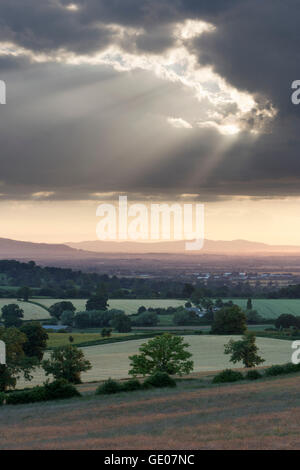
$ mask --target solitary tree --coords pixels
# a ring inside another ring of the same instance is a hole
[[[181,375],[190,373],[193,369],[194,363],[189,359],[193,356],[187,349],[189,345],[184,342],[184,337],[176,336],[168,333],[156,337],[143,344],[139,349],[140,353],[129,357],[131,364],[131,368],[128,374],[135,375],[142,374],[143,376],[157,372],[165,372],[171,375],[176,374]]]
[[[4,320],[4,324],[6,328],[13,327],[20,327],[22,324],[22,320],[24,311],[16,304],[8,304],[10,305],[5,305],[2,309],[2,319]]]
[[[64,379],[71,383],[75,383],[76,384],[81,383],[81,373],[90,370],[92,366],[90,362],[86,360],[82,351],[75,346],[71,345],[67,345],[56,349],[52,351],[50,359],[42,361],[42,365],[47,375],[53,375],[55,379]]]
[[[248,298],[247,303],[247,310],[252,310],[252,299],[250,298]]]
[[[242,334],[246,331],[247,327],[246,322],[246,315],[239,306],[235,305],[229,307],[224,307],[215,313],[214,321],[212,327],[212,333],[217,334]]]
[[[17,293],[17,296],[27,302],[28,301],[31,294],[31,291],[29,287],[25,287],[25,286],[19,289]]]
[[[40,362],[43,358],[43,355],[46,348],[47,344],[48,335],[46,331],[39,322],[32,322],[28,323],[24,323],[20,330],[25,334],[27,339],[23,346],[23,349],[26,356],[31,357],[36,357]]]
[[[251,368],[261,364],[266,361],[258,355],[258,348],[256,344],[256,335],[248,331],[241,340],[235,341],[231,339],[227,345],[225,345],[225,354],[231,354],[230,361],[234,363],[243,362],[245,368]]]

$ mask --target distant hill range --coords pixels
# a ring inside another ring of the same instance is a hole
[[[0,259],[28,259],[32,260],[49,259],[57,260],[60,259],[66,259],[72,257],[80,257],[80,251],[63,244],[57,244],[35,243],[12,240],[10,239],[0,238]]]
[[[91,252],[102,253],[142,254],[166,253],[179,254],[194,254],[197,252],[189,252],[185,250],[185,242],[181,241],[147,243],[141,242],[119,242],[99,241],[90,241],[75,243],[66,243],[66,245],[73,248]],[[260,254],[279,253],[300,253],[300,246],[269,245],[262,243],[243,240],[223,241],[219,241],[205,240],[204,247],[199,253],[212,254],[238,254],[242,255],[254,253]]]
[[[49,260],[53,261],[66,260],[99,260],[102,254],[106,256],[120,254],[134,255],[153,254],[194,255],[208,254],[241,255],[256,254],[260,255],[281,254],[300,254],[300,246],[279,246],[242,240],[226,241],[216,241],[206,240],[204,246],[203,250],[199,252],[185,251],[185,242],[180,241],[168,242],[147,243],[135,242],[116,242],[90,241],[76,243],[54,244],[25,242],[2,238],[0,238],[0,259]]]

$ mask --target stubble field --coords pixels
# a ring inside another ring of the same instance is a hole
[[[181,383],[176,390],[158,390],[130,393],[107,397],[86,396],[85,398],[39,404],[3,407],[1,411],[0,430],[0,449],[102,449],[106,450],[151,449],[173,450],[190,449],[300,449],[300,411],[299,376],[295,376],[234,385],[206,386],[198,380]]]

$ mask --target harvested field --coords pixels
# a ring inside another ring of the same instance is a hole
[[[129,356],[137,353],[140,345],[148,341],[147,340],[135,340],[124,342],[86,347],[82,348],[86,357],[92,364],[92,369],[81,376],[84,382],[104,380],[110,377],[116,379],[127,378],[130,364]],[[194,372],[214,371],[230,367],[241,367],[241,364],[234,365],[229,362],[229,356],[224,355],[224,344],[228,342],[231,336],[196,335],[194,336],[185,336],[185,340],[189,343],[194,362]],[[280,364],[290,362],[292,350],[290,341],[281,340],[266,338],[257,338],[257,344],[260,350],[261,355],[266,361],[264,365]],[[40,384],[45,380],[45,376],[42,370],[38,369],[34,374],[34,379],[29,384],[23,381],[19,381],[18,388]]]

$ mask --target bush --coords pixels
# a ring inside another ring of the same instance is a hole
[[[217,384],[219,383],[234,382],[239,381],[244,379],[243,375],[240,372],[229,369],[227,369],[223,371],[215,376],[213,380],[213,383]]]
[[[249,371],[248,371],[245,377],[248,380],[256,380],[261,378],[262,376],[262,374],[256,370],[251,370]]]
[[[275,365],[265,370],[265,375],[268,376],[275,376],[280,375],[285,373],[285,370],[283,366],[279,365]]]
[[[97,395],[106,394],[114,394],[122,391],[123,388],[121,384],[120,383],[115,381],[110,378],[98,387],[96,393]]]
[[[132,379],[127,381],[122,384],[121,383],[122,390],[127,392],[134,391],[141,389],[141,384],[138,380],[134,379]]]
[[[157,388],[172,387],[176,387],[176,381],[172,378],[165,372],[156,372],[145,380],[143,384],[144,389],[145,388],[150,388],[154,387]]]
[[[299,364],[288,363],[283,366],[286,374],[291,373],[299,372],[300,370],[300,364]]]
[[[284,374],[294,373],[300,371],[300,364],[297,365],[292,363],[286,363],[288,364],[280,365],[275,365],[265,370],[265,375],[268,377],[276,376]]]
[[[3,405],[5,400],[6,400],[6,394],[1,392],[0,393],[0,406],[1,406]]]
[[[26,390],[18,392],[13,392],[8,394],[7,396],[6,403],[9,405],[14,405],[32,403],[37,402],[46,401],[46,395],[45,388],[42,386],[38,386],[30,390]]]
[[[49,383],[49,382],[44,383],[44,387],[46,394],[47,400],[65,399],[70,398],[77,396],[80,396],[80,394],[74,385],[73,385],[62,379]]]
[[[6,399],[6,403],[12,405],[23,404],[53,400],[63,399],[70,398],[76,396],[80,396],[80,394],[74,386],[70,384],[63,380],[58,380],[51,383],[45,383],[44,386],[38,386],[31,389],[18,392],[13,392],[8,394]]]

